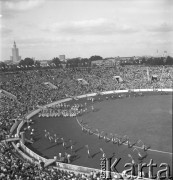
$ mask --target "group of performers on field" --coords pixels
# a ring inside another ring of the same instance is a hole
[[[95,129],[94,131],[87,125],[89,124],[84,123],[81,119],[80,123],[79,121],[76,117],[77,120],[80,124],[83,132],[86,133],[88,133],[90,135],[95,134],[98,138],[99,140],[103,139],[106,143],[111,142],[114,144],[117,144],[118,146],[123,145],[121,144],[127,145],[128,148],[133,148],[133,151],[137,151],[138,155],[138,159],[141,160],[142,160],[147,157],[147,153],[146,152],[143,156],[138,149],[138,148],[143,149],[144,153],[145,152],[150,148],[149,144],[148,146],[143,143],[142,140],[137,140],[134,142],[130,142],[130,138],[126,135],[122,137],[117,134],[114,134],[114,136],[111,132],[109,135],[103,131],[100,132],[98,129]],[[90,151],[88,145],[86,147],[87,149],[88,157],[92,157],[90,153]],[[100,150],[103,154],[104,157],[105,155],[105,154],[102,148],[100,148]]]
[[[41,110],[38,115],[38,117],[75,117],[82,114],[87,111],[87,103],[85,102],[84,104],[80,103],[82,104],[77,103],[72,105],[64,103],[59,103],[50,107],[40,108]],[[122,98],[125,96],[122,94],[114,93],[110,96],[106,96],[105,98],[106,100],[111,99],[117,99]],[[103,94],[99,93],[98,92],[97,97],[87,97],[87,100],[92,102],[93,104],[95,101],[99,101],[103,100],[103,98],[98,96],[102,95]],[[128,97],[133,96],[131,97],[137,96],[136,93],[130,91],[125,95]],[[92,111],[95,109],[91,105]],[[141,95],[141,93],[137,93],[140,97]]]
[[[41,117],[75,117],[79,115],[81,115],[85,112],[87,111],[86,105],[85,107],[83,104],[76,104],[70,105],[65,103],[61,103],[50,107],[40,109],[42,110],[40,111],[38,116]]]
[[[86,101],[83,105],[78,103],[71,105],[65,103],[61,103],[41,110],[39,114],[39,117],[76,117],[77,120],[80,124],[83,132],[87,133],[90,135],[94,134],[97,135],[98,139],[103,139],[106,143],[111,142],[118,145],[118,146],[123,145],[121,144],[127,145],[128,148],[133,148],[133,151],[137,151],[138,155],[138,159],[140,160],[144,159],[147,155],[148,154],[142,155],[138,149],[138,148],[143,149],[145,153],[146,151],[151,147],[146,145],[140,140],[134,141],[136,142],[131,142],[128,136],[126,135],[122,137],[117,134],[111,134],[113,133],[108,134],[103,131],[100,132],[98,129],[92,130],[87,124],[82,121],[80,123],[76,116],[82,115],[82,114],[87,111],[87,104]],[[54,143],[58,145],[61,143],[64,149],[70,148],[72,154],[73,152],[74,154],[74,145],[71,139],[67,140],[66,140],[61,136],[56,134],[52,135],[46,130],[44,130],[45,136],[50,142],[50,143]],[[87,100],[92,102],[91,109],[93,111],[95,111],[93,104],[96,101],[100,101],[103,99],[100,97],[95,98],[93,97],[87,97]],[[112,94],[110,97],[106,96],[106,100],[111,99],[117,98],[121,98],[125,97],[121,94]],[[126,94],[126,97],[135,96],[143,96],[142,92],[136,95],[136,93],[130,92]],[[88,158],[92,158],[90,151],[89,145],[85,145],[85,146],[87,150]],[[100,152],[105,156],[106,156],[104,150],[100,147]],[[139,143],[140,145],[142,147],[139,147]],[[131,155],[128,156],[132,157]]]
[[[66,139],[62,136],[58,134],[57,136],[57,134],[53,134],[53,135],[48,131],[45,129],[44,132],[45,138],[46,138],[51,142],[49,143],[54,143],[58,145],[62,144],[63,148],[65,149],[70,148],[71,152],[74,152],[74,144],[72,140],[71,139],[65,140]]]
[[[55,143],[57,145],[62,145],[64,150],[67,151],[65,150],[70,149],[71,153],[68,153],[66,151],[63,157],[62,153],[59,152],[58,157],[59,155],[59,161],[66,163],[71,163],[72,157],[76,155],[76,150],[74,148],[74,142],[70,139],[66,139],[62,136],[58,134],[52,134],[48,131],[45,128],[44,133],[45,138],[49,140],[51,144],[52,143]]]

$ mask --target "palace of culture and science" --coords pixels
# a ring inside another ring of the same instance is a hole
[[[11,55],[10,59],[12,62],[13,63],[19,63],[21,59],[21,56],[19,56],[19,51],[16,45],[15,40],[14,43],[12,50],[12,57]]]

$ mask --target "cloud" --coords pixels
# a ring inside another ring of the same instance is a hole
[[[55,23],[48,26],[43,27],[44,30],[54,32],[66,34],[79,35],[85,35],[83,34],[89,35],[93,35],[91,34],[98,35],[104,35],[121,33],[126,34],[130,33],[134,33],[138,32],[138,29],[134,28],[134,27],[127,24],[122,24],[124,23],[117,22],[113,19],[107,19],[102,18],[98,19],[88,20],[76,21],[59,23]]]
[[[45,0],[5,0],[7,1],[2,1],[2,4],[5,9],[17,11],[23,11],[31,9],[36,7],[42,4]]]
[[[11,34],[13,32],[12,29],[8,28],[5,26],[1,24],[0,25],[0,33],[2,36]]]
[[[173,31],[173,25],[166,23],[161,23],[163,24],[155,25],[152,26],[146,29],[149,31],[152,32],[169,32]]]
[[[17,42],[21,45],[24,46],[46,46],[46,47],[51,45],[58,44],[69,43],[73,43],[75,40],[73,38],[69,37],[36,37],[38,38],[32,37],[24,38],[20,37],[22,38],[18,38]]]

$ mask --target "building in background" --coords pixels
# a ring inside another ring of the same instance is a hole
[[[66,59],[65,60],[65,55],[59,55],[60,62],[61,61],[65,61]]]
[[[102,60],[97,60],[91,61],[91,66],[102,66],[104,62],[104,60],[100,59]]]
[[[112,67],[116,65],[116,62],[115,58],[109,58],[110,59],[106,59],[104,62],[104,66],[108,67]]]
[[[49,66],[50,62],[50,60],[37,60],[40,62],[40,66],[43,67],[45,67]]]
[[[13,63],[19,63],[21,59],[21,56],[19,56],[19,51],[16,45],[15,40],[14,43],[12,50],[12,56],[10,58]]]

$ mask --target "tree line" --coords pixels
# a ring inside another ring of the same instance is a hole
[[[101,56],[94,55],[96,56],[92,56],[89,58],[76,58],[68,59],[66,63],[61,61],[60,60],[58,57],[54,57],[52,60],[48,61],[46,66],[42,67],[40,61],[38,60],[35,61],[33,58],[30,58],[28,57],[23,60],[22,60],[17,64],[12,64],[8,65],[4,62],[0,62],[0,69],[4,71],[9,70],[30,69],[41,68],[45,69],[46,68],[60,68],[64,67],[64,66],[68,68],[77,67],[90,67],[91,65],[91,61],[103,59]]]
[[[154,65],[152,66],[157,65],[173,65],[173,57],[168,56],[166,57],[152,57],[148,58],[144,57],[134,60],[132,59],[125,61],[120,62],[121,65],[142,65],[140,64],[150,66]]]
[[[28,57],[23,60],[21,60],[18,64],[14,64],[8,65],[6,63],[2,62],[0,62],[0,70],[3,71],[7,71],[24,70],[37,69],[41,68],[44,69],[59,68],[63,68],[63,67],[67,68],[86,67],[91,67],[92,61],[103,60],[103,59],[101,56],[95,55],[88,58],[75,58],[69,59],[65,62],[59,61],[61,60],[57,57],[55,57],[51,60],[46,62],[48,63],[46,66],[42,67],[40,61],[36,60],[36,61],[33,59]],[[143,57],[135,60],[134,61],[132,57],[130,60],[125,61],[121,61],[121,58],[119,58],[120,62],[120,65],[124,66],[125,65],[168,65],[173,65],[173,57],[168,56],[166,57],[151,57],[149,58]],[[108,59],[104,59],[105,62]]]

